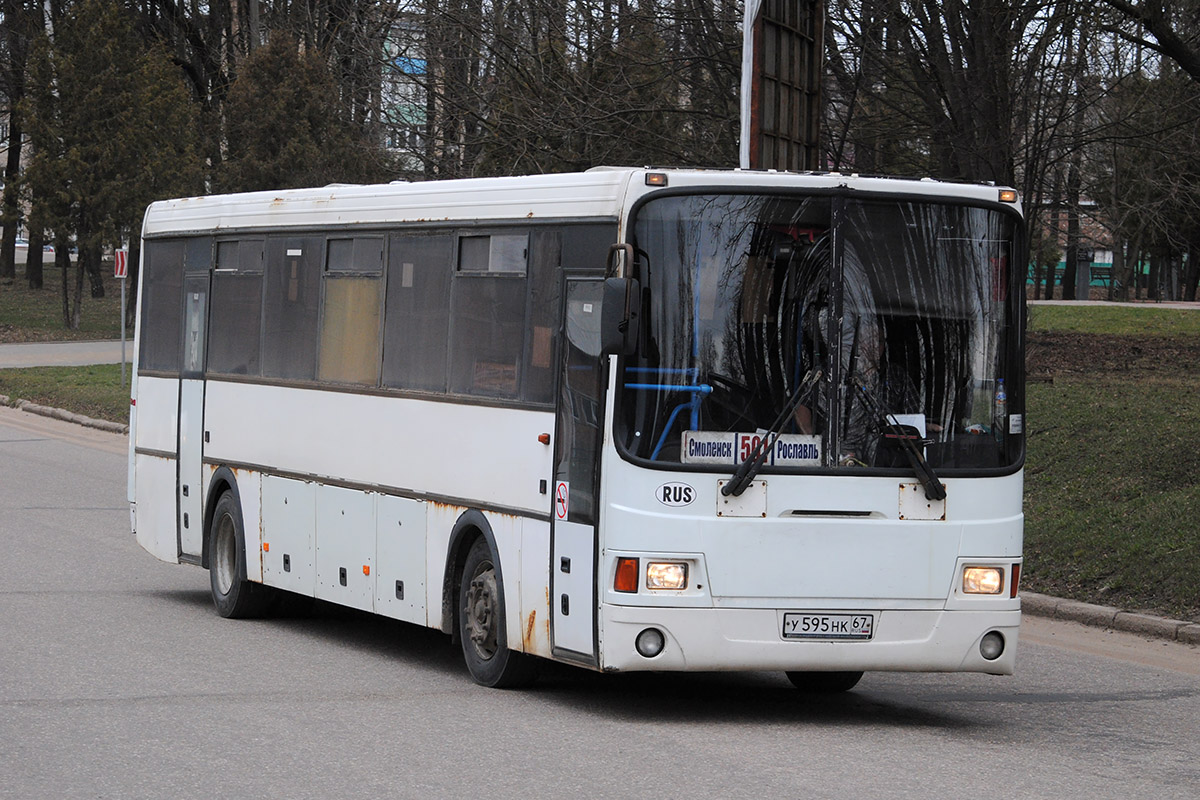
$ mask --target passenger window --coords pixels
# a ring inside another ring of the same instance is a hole
[[[382,307],[381,282],[383,237],[351,237],[328,239],[324,295],[318,363],[318,380],[374,386],[380,382],[380,331]]]
[[[459,241],[459,272],[525,273],[527,258],[528,234],[502,234],[504,235],[462,236]]]
[[[455,280],[451,334],[451,363],[450,388],[452,392],[502,398],[516,398],[518,393],[521,359],[524,341],[526,284],[523,278],[475,278]]]
[[[182,296],[185,244],[183,240],[151,240],[145,246],[141,328],[141,342],[139,350],[139,370],[179,372],[181,365]]]
[[[208,363],[208,371],[225,374],[258,376],[260,372],[260,344],[262,313],[263,256],[264,242],[260,239],[217,242],[217,263],[212,278]]]
[[[380,274],[383,268],[383,237],[369,236],[368,237],[340,238],[328,239],[327,250],[326,271],[337,273],[365,273]]]
[[[267,243],[263,312],[265,342],[262,355],[262,371],[264,376],[278,379],[311,380],[315,377],[318,334],[318,320],[320,285],[319,281],[323,240],[319,237],[272,238]]]
[[[447,384],[447,362],[453,239],[449,234],[437,235],[396,235],[391,237],[389,249],[382,380],[385,387],[444,392]]]

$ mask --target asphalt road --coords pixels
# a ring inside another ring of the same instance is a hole
[[[487,797],[846,798],[1196,798],[1200,784],[1200,649],[1036,619],[1026,620],[1016,676],[869,674],[851,694],[818,702],[803,697],[779,674],[599,675],[551,664],[537,688],[517,693],[474,686],[446,637],[428,630],[322,606],[311,616],[235,622],[216,617],[208,597],[207,574],[199,568],[161,564],[139,549],[127,529],[125,439],[0,407],[0,798],[164,797],[371,798]]]

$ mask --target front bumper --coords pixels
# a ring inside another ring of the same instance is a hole
[[[1021,613],[1017,610],[988,611],[972,610],[877,610],[874,637],[868,641],[800,641],[781,638],[783,609],[663,608],[604,605],[601,609],[601,667],[607,671],[732,671],[745,670],[824,671],[899,671],[976,672],[1007,675],[1014,671]],[[653,627],[663,632],[667,643],[661,654],[645,659],[635,649],[635,639],[642,630]],[[992,630],[1004,637],[1005,647],[998,659],[986,660],[980,653],[980,639]],[[860,610],[871,610],[868,603]]]

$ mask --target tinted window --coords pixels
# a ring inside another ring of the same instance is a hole
[[[141,296],[141,341],[139,351],[139,369],[179,372],[181,357],[182,285],[185,245],[183,240],[164,241],[156,240],[145,243]]]
[[[518,395],[521,355],[523,351],[525,320],[525,279],[518,277],[462,276],[454,281],[450,389],[454,392],[504,398],[514,398]]]
[[[211,319],[208,368],[210,372],[243,375],[258,375],[260,371],[259,344],[260,343],[263,277],[261,273],[249,274],[231,274],[218,272],[213,275]]]
[[[398,236],[390,238],[383,362],[383,385],[391,387],[444,392],[446,386],[447,336],[449,320],[450,288],[452,269],[452,237],[448,235]]]
[[[217,242],[217,264],[212,280],[208,365],[209,372],[242,375],[258,375],[260,371],[260,341],[262,316],[263,256],[263,239]]]
[[[530,301],[530,324],[525,345],[525,370],[523,375],[522,398],[534,402],[552,402],[554,389],[554,334],[558,327],[560,315],[560,284],[558,267],[561,261],[562,237],[559,231],[537,231],[530,236],[529,275]]]
[[[459,263],[459,270],[466,272],[490,272],[519,273],[525,271],[527,255],[528,235],[523,233],[474,236],[464,236],[460,238]]]
[[[289,237],[268,240],[263,304],[264,326],[264,345],[262,355],[262,371],[265,376],[283,379],[310,380],[315,377],[316,361],[321,258],[324,241],[319,237]]]
[[[378,273],[382,271],[383,264],[382,260],[383,244],[382,237],[347,237],[328,239],[326,270],[330,272],[345,272]]]

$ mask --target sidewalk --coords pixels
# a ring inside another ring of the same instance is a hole
[[[83,366],[97,364],[121,364],[122,344],[120,340],[99,341],[77,341],[0,344],[0,369],[45,366]],[[126,363],[132,362],[133,342],[127,340],[125,344]]]

